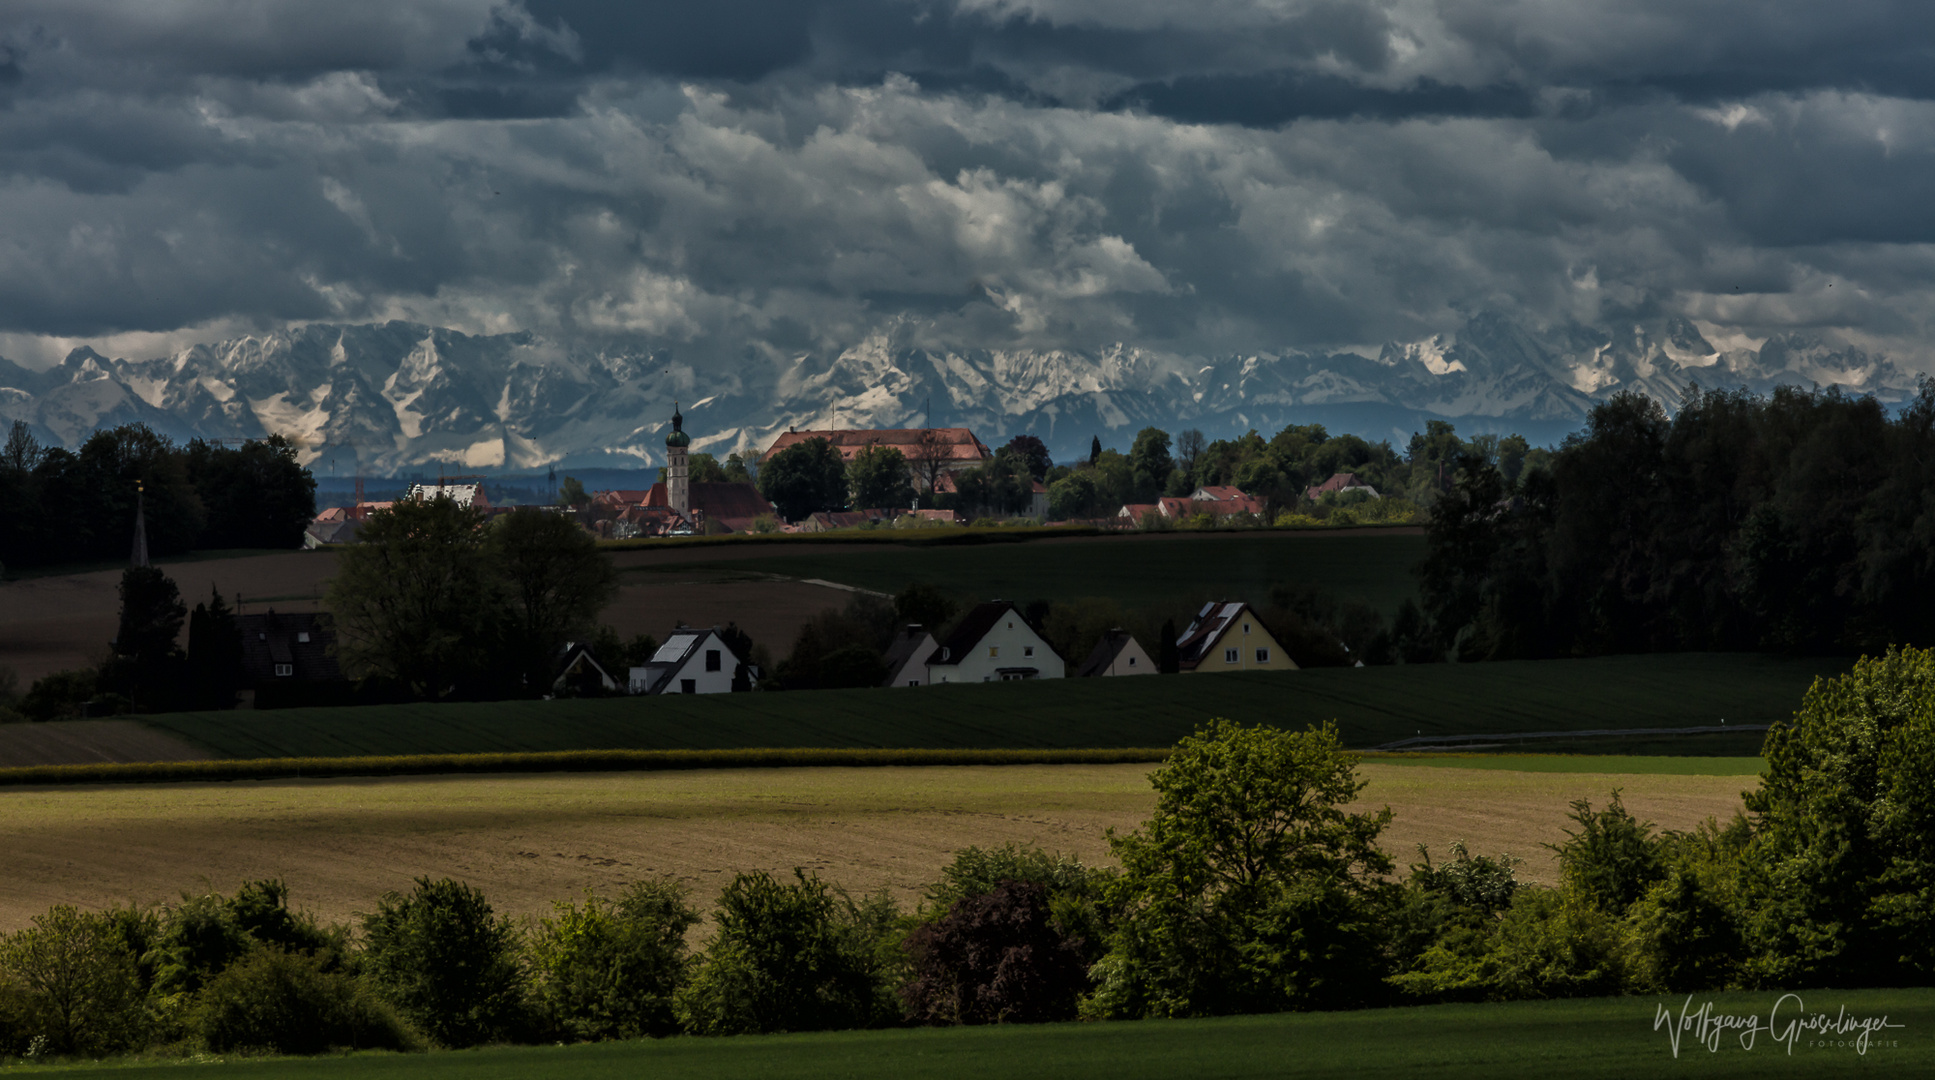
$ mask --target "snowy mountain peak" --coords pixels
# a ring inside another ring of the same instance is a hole
[[[1384,345],[1376,357],[1294,351],[1214,357],[1175,357],[1119,342],[1096,350],[935,350],[901,345],[885,330],[834,354],[807,353],[722,371],[700,370],[654,343],[582,344],[522,332],[479,337],[421,324],[313,325],[189,347],[145,362],[110,358],[83,346],[43,373],[0,360],[0,420],[25,419],[44,441],[73,447],[99,427],[138,420],[173,438],[290,435],[300,443],[305,460],[326,473],[385,473],[432,465],[485,470],[536,470],[549,464],[643,466],[659,463],[672,399],[684,400],[695,449],[713,453],[763,449],[786,428],[968,426],[992,444],[1022,432],[1039,435],[1060,455],[1086,454],[1091,435],[1124,447],[1140,427],[1201,428],[1213,438],[1307,422],[1401,442],[1430,418],[1450,418],[1464,430],[1517,430],[1544,443],[1578,427],[1593,404],[1621,390],[1637,390],[1675,407],[1688,383],[1765,390],[1778,383],[1843,387],[1896,403],[1914,393],[1915,381],[1885,358],[1814,336],[1779,334],[1756,349],[1715,347],[1709,332],[1683,317],[1617,327],[1529,326],[1483,311],[1452,332]]]

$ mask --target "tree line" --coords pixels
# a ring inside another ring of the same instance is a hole
[[[250,882],[232,896],[198,895],[164,907],[83,912],[60,905],[0,942],[0,1048],[16,1053],[103,1055],[149,1046],[312,1053],[332,1048],[391,1048],[936,1025],[1187,1017],[1453,1001],[1496,1001],[1748,988],[1924,985],[1935,972],[1934,794],[1924,780],[1935,763],[1935,730],[1922,703],[1935,693],[1935,651],[1894,650],[1810,691],[1794,720],[1769,732],[1763,781],[1734,821],[1663,833],[1630,815],[1615,792],[1602,808],[1574,802],[1555,888],[1518,881],[1513,857],[1474,855],[1459,843],[1442,862],[1423,849],[1402,879],[1379,842],[1392,811],[1348,809],[1366,786],[1331,727],[1295,732],[1214,721],[1181,743],[1151,777],[1157,806],[1138,830],[1109,837],[1114,869],[1018,846],[961,850],[910,912],[882,893],[855,897],[813,875],[739,874],[720,892],[703,954],[686,945],[700,917],[683,888],[670,880],[637,882],[613,898],[589,894],[522,924],[496,913],[481,892],[459,881],[419,878],[411,890],[386,894],[353,926],[325,926],[290,907],[280,882]]]
[[[1434,648],[1463,659],[1530,658],[1658,651],[1749,650],[1850,653],[1935,640],[1935,503],[1935,384],[1925,383],[1920,394],[1892,418],[1873,398],[1783,387],[1768,395],[1691,388],[1673,417],[1647,396],[1623,392],[1593,409],[1585,429],[1554,452],[1547,467],[1515,475],[1469,450],[1449,458],[1451,488],[1434,506],[1419,586]]]
[[[14,421],[0,453],[0,568],[127,558],[132,546],[138,490],[145,502],[146,536],[153,556],[175,555],[197,548],[297,548],[315,513],[313,476],[297,461],[296,448],[278,434],[232,447],[197,439],[180,446],[136,422],[93,433],[76,452],[40,445],[24,422]]]

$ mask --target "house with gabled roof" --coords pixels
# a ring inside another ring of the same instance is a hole
[[[1010,601],[996,600],[976,605],[932,655],[927,664],[929,684],[1065,678],[1065,661]]]
[[[598,663],[587,642],[566,642],[553,657],[554,678],[549,691],[550,695],[566,694],[587,695],[619,692],[620,684]]]
[[[1379,497],[1377,490],[1353,472],[1337,472],[1320,484],[1308,487],[1304,494],[1305,499],[1317,501],[1327,494],[1341,494],[1352,491],[1365,491],[1373,498]]]
[[[1177,642],[1180,673],[1201,673],[1260,670],[1298,670],[1297,666],[1246,602],[1238,601],[1212,601],[1204,606]]]
[[[741,689],[749,689],[757,674],[726,642],[716,627],[702,630],[681,626],[672,633],[647,664],[629,669],[628,689],[631,694],[708,693],[733,692],[736,681]]]
[[[887,687],[923,686],[928,684],[928,662],[939,646],[933,636],[919,624],[908,624],[897,631],[884,657],[888,673],[882,684]]]
[[[1157,666],[1129,631],[1116,628],[1108,631],[1097,644],[1077,671],[1077,677],[1091,677],[1149,675],[1158,674]]]

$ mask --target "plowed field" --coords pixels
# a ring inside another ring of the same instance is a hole
[[[0,890],[0,930],[15,929],[54,903],[154,902],[205,886],[229,892],[243,879],[278,875],[290,884],[296,902],[331,920],[344,919],[419,875],[457,877],[480,887],[501,911],[534,915],[588,887],[607,891],[646,876],[675,875],[707,903],[735,871],[805,868],[858,892],[885,887],[910,904],[957,848],[1013,841],[1107,861],[1106,829],[1132,830],[1154,807],[1145,765],[742,770],[162,785],[0,791],[9,867]],[[1481,853],[1508,852],[1525,858],[1524,878],[1552,881],[1552,859],[1540,844],[1562,839],[1568,801],[1582,796],[1600,802],[1617,786],[1635,814],[1674,829],[1733,814],[1748,777],[1533,772],[1366,764],[1367,805],[1391,805],[1397,817],[1385,840],[1402,865],[1423,841],[1440,853],[1459,838]]]

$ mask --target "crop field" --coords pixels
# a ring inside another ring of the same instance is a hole
[[[1534,1076],[1563,1080],[1650,1076],[1755,1078],[1927,1075],[1935,1065],[1935,990],[1908,990],[1812,990],[1799,995],[1806,1012],[1886,1018],[1890,1025],[1864,1050],[1799,1032],[1787,1043],[1762,1034],[1748,1050],[1729,1037],[1712,1053],[1684,1035],[1676,1056],[1665,1030],[1653,1030],[1659,1010],[1676,1016],[1683,1000],[1645,997],[1422,1007],[1130,1023],[1030,1025],[638,1041],[565,1047],[498,1048],[424,1055],[368,1054],[327,1059],[266,1059],[58,1070],[63,1077],[284,1078],[464,1077],[468,1080],[761,1077],[765,1080],[981,1080],[987,1076],[1127,1080],[1312,1077],[1332,1078],[1432,1076],[1452,1080]],[[1778,996],[1767,992],[1711,994],[1715,1013],[1768,1018]],[[1781,1031],[1798,1014],[1792,1003],[1774,1021]]]
[[[1790,716],[1815,677],[1845,671],[1847,661],[1781,658],[1741,654],[1684,654],[1575,660],[982,684],[920,688],[398,706],[164,715],[145,719],[155,728],[226,757],[297,757],[611,749],[727,749],[752,747],[1049,748],[1161,747],[1170,745],[1211,717],[1298,728],[1335,719],[1348,745],[1362,749],[1413,736],[1696,726],[1728,722],[1763,724]],[[1655,737],[1592,740],[1575,749],[1608,753],[1705,753],[1752,757],[1759,737],[1699,737],[1683,745]]]
[[[683,881],[704,904],[737,872],[763,870],[787,876],[798,866],[857,892],[884,889],[909,906],[959,848],[1014,841],[1108,863],[1106,830],[1137,828],[1155,805],[1147,764],[740,769],[16,788],[0,791],[0,814],[9,834],[7,887],[0,891],[0,930],[13,930],[57,902],[96,906],[169,900],[184,890],[232,890],[243,880],[274,876],[289,882],[293,903],[339,921],[420,875],[457,877],[480,887],[500,910],[531,916],[588,888],[611,892],[634,880],[669,875]],[[1601,802],[1617,787],[1631,811],[1668,829],[1733,815],[1752,776],[1675,774],[1648,762],[1647,771],[1549,772],[1366,762],[1363,807],[1391,806],[1396,816],[1384,842],[1401,866],[1413,861],[1420,842],[1441,854],[1459,838],[1480,852],[1524,857],[1527,880],[1555,880],[1548,843],[1563,839],[1568,804],[1579,797]]]
[[[963,599],[1062,600],[1107,596],[1131,608],[1157,606],[1192,612],[1208,600],[1228,597],[1266,603],[1270,589],[1279,584],[1315,585],[1335,595],[1364,602],[1389,617],[1416,588],[1411,569],[1425,554],[1421,530],[1365,530],[1348,532],[1282,531],[1126,534],[970,545],[755,545],[685,549],[674,548],[622,551],[615,556],[628,581],[664,574],[709,570],[826,580],[891,594],[914,582],[926,582]]]

